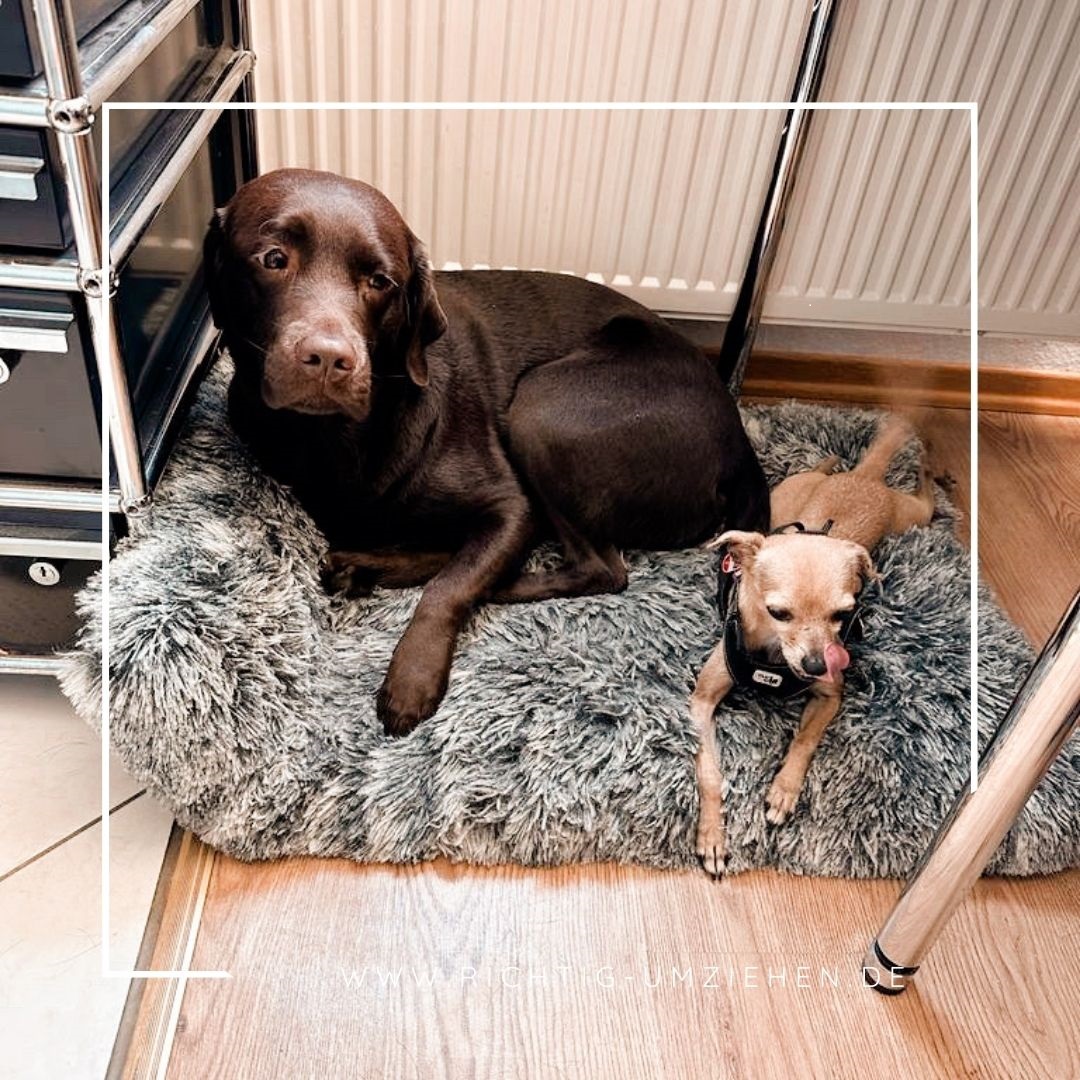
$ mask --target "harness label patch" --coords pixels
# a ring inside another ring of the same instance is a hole
[[[754,669],[752,676],[752,680],[763,685],[774,688],[779,687],[783,682],[783,678],[780,674],[759,669]]]

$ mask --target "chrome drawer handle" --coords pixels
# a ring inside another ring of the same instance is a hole
[[[33,327],[0,326],[0,350],[27,352],[55,353],[62,354],[68,352],[67,331],[58,329]]]
[[[59,311],[28,311],[24,309],[0,308],[0,350],[62,354],[68,353],[68,331],[73,319],[72,313]]]
[[[71,559],[78,560],[100,561],[102,557],[102,544],[97,541],[47,539],[39,537],[17,537],[0,535],[0,555],[28,558],[32,560],[47,561]]]
[[[45,163],[43,159],[35,157],[24,157],[0,154],[0,199],[26,201],[36,201],[37,195],[36,175],[43,169]]]

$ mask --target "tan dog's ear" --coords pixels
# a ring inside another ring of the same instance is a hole
[[[867,581],[879,581],[880,577],[866,548],[861,545],[851,541],[845,541],[853,562],[853,566],[858,576]]]
[[[761,533],[731,530],[722,534],[707,544],[710,549],[726,548],[739,566],[745,569],[750,567],[765,538]]]

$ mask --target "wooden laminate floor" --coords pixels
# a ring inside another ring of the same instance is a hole
[[[804,879],[760,871],[715,885],[699,873],[665,873],[603,865],[541,871],[465,868],[438,862],[411,868],[365,867],[342,861],[295,860],[248,866],[219,855],[215,863],[192,967],[229,969],[231,980],[187,985],[167,1076],[172,1080],[256,1077],[850,1077],[881,1076],[1023,1078],[1080,1076],[1080,1031],[1075,973],[1080,967],[1080,871],[1035,880],[982,880],[948,928],[908,994],[888,1000],[858,985],[862,952],[898,894],[899,883]],[[1045,639],[1076,585],[1080,540],[1080,420],[990,413],[980,421],[980,540],[984,572],[1012,615],[1037,644]],[[932,443],[935,464],[957,478],[956,502],[969,505],[967,414],[929,409],[918,422]]]

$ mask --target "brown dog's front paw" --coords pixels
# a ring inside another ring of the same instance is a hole
[[[699,824],[697,835],[696,852],[705,872],[717,880],[723,877],[727,867],[726,835],[724,827],[720,822],[710,824]]]
[[[402,736],[411,732],[420,722],[435,714],[445,692],[445,680],[426,678],[416,672],[406,675],[390,672],[377,693],[376,704],[377,715],[388,735]]]
[[[767,809],[766,820],[775,825],[781,824],[788,818],[795,808],[802,785],[796,786],[779,773],[772,783],[766,797]]]
[[[349,598],[358,598],[370,596],[375,584],[375,574],[368,568],[359,563],[355,554],[348,552],[329,552],[322,559],[319,566],[320,577],[324,588],[328,593],[342,593]]]

